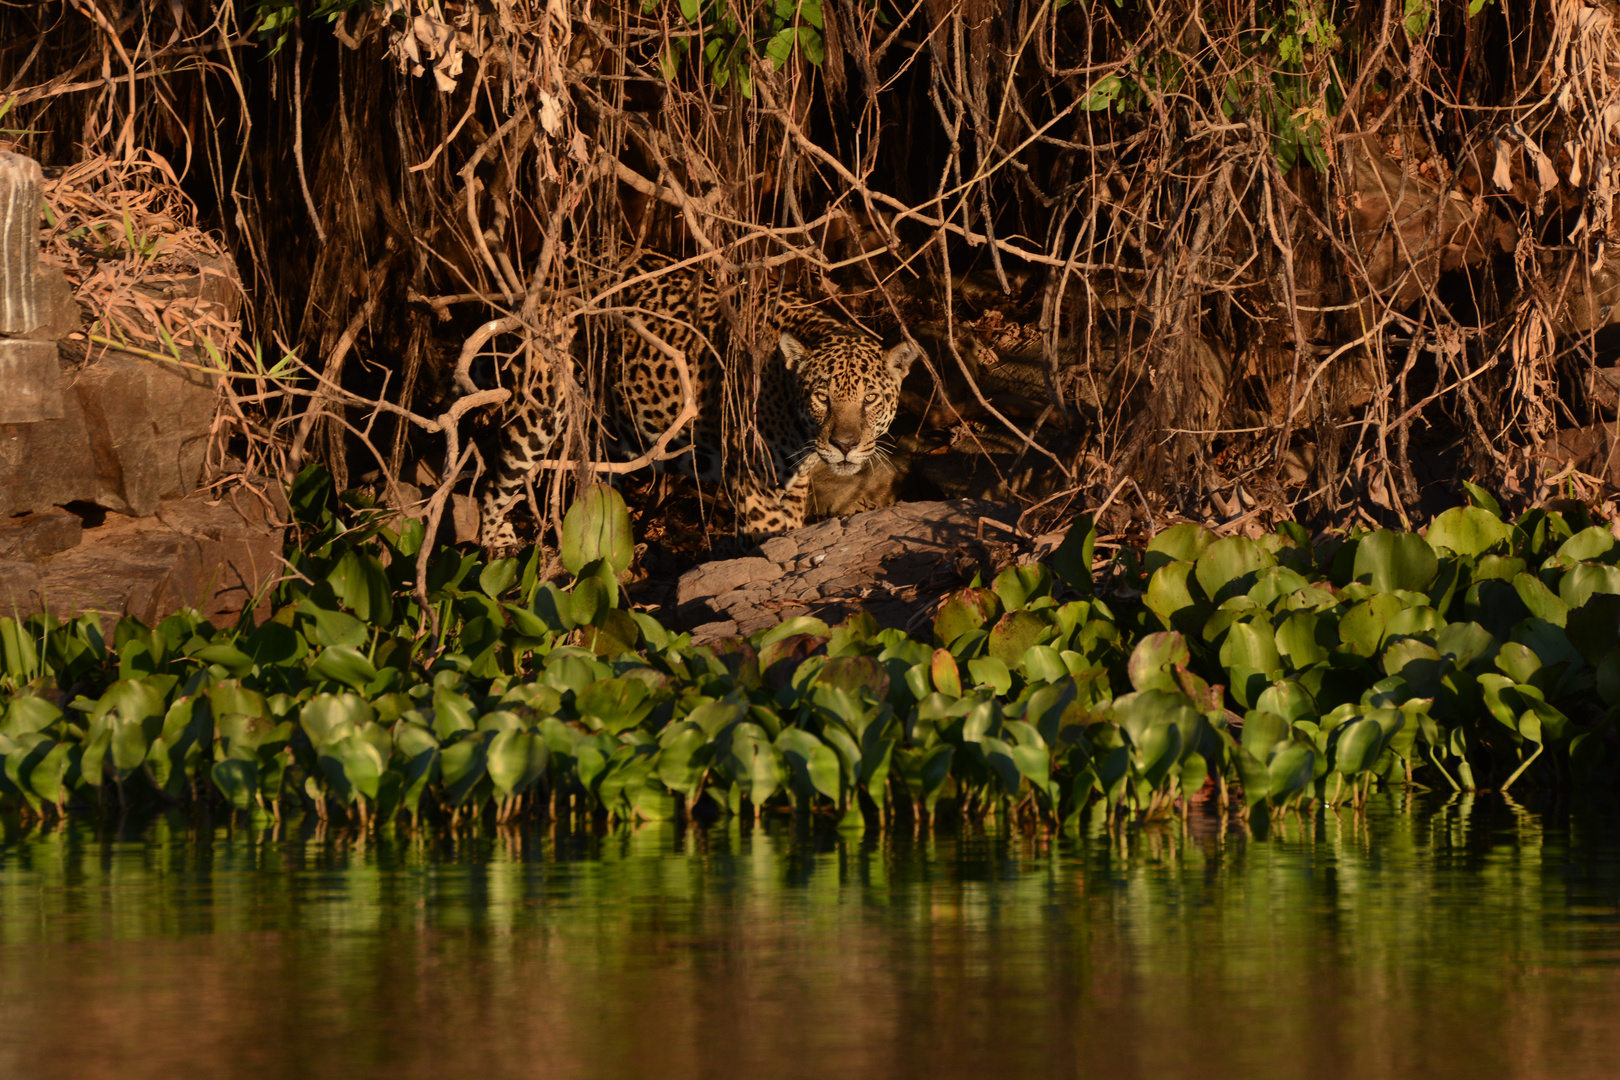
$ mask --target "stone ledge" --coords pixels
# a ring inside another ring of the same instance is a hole
[[[80,544],[34,560],[0,556],[0,613],[26,615],[45,610],[61,619],[86,612],[100,612],[108,629],[121,616],[129,615],[151,625],[182,607],[197,607],[215,623],[234,621],[249,600],[281,576],[282,529],[269,521],[261,502],[244,491],[212,506],[198,496],[162,502],[155,517],[136,519],[109,512],[101,525],[83,530]],[[56,518],[50,512],[32,517]]]
[[[971,500],[907,503],[855,515],[847,520],[830,519],[763,542],[754,556],[708,563],[681,576],[672,610],[665,613],[675,627],[693,630],[695,641],[747,634],[806,613],[833,623],[864,609],[882,626],[901,628],[918,619],[941,595],[965,584],[978,571],[988,581],[997,566],[1010,561],[1030,546],[997,525],[985,526],[983,519],[1006,526],[1016,521],[1019,507]]]

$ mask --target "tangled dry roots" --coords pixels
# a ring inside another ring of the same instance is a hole
[[[750,304],[778,280],[825,297],[878,331],[931,326],[929,376],[1048,463],[1057,508],[1095,504],[1106,492],[1158,522],[1164,514],[1402,519],[1459,474],[1525,498],[1607,484],[1608,461],[1577,461],[1555,449],[1612,418],[1613,395],[1596,394],[1620,286],[1611,258],[1620,95],[1620,42],[1611,11],[1574,0],[1365,2],[1126,0],[1121,5],[987,0],[588,3],[584,0],[330,0],[299,20],[294,0],[70,1],[0,12],[0,79],[13,143],[58,169],[162,163],[243,268],[256,336],[297,352],[303,382],[256,383],[236,431],[297,462],[318,455],[343,482],[376,472],[395,493],[409,464],[430,455],[445,486],[480,461],[474,433],[512,399],[500,373],[554,360],[561,323],[614,309],[612,287],[642,244],[702,263],[731,294],[731,420],[741,435],[764,343],[750,341]],[[1018,327],[1021,354],[1044,369],[1047,416],[1034,438],[979,384],[1001,356],[985,327]],[[564,486],[600,467],[590,362],[573,390],[572,430],[535,508],[561,505]],[[234,342],[230,328],[191,323]]]

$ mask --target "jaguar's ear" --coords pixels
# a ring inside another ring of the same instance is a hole
[[[888,350],[885,358],[890,373],[897,382],[903,380],[916,360],[922,355],[920,349],[910,341],[902,341],[901,343]]]
[[[791,371],[796,369],[803,360],[806,354],[805,346],[788,331],[783,331],[779,340],[779,348],[784,358],[787,369]]]

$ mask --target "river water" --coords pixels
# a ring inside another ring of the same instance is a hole
[[[0,1077],[698,1078],[1278,1077],[1612,1077],[1620,1074],[1620,809],[1611,803],[1522,805],[1486,797],[1417,804],[1386,795],[1366,810],[1288,819],[1262,833],[1201,818],[1109,836],[1044,836],[971,828],[863,836],[796,830],[791,822],[688,828],[657,824],[590,834],[539,826],[471,835],[359,835],[237,822],[201,828],[183,818],[48,828],[6,825],[0,841]]]

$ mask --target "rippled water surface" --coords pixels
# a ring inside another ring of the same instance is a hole
[[[183,819],[47,830],[6,827],[0,850],[0,1077],[750,1077],[1570,1077],[1620,1076],[1620,810],[1613,806],[1521,806],[1484,798],[1402,808],[1390,800],[1309,822],[1292,819],[1262,836],[1205,822],[1092,838],[943,830],[930,837],[802,835],[785,822],[764,828],[647,826],[590,836],[540,828],[467,836],[361,838],[293,827],[197,830]]]

